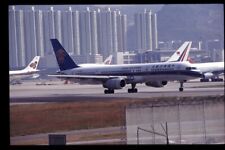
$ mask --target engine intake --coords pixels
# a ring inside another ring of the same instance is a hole
[[[113,89],[122,89],[126,84],[125,80],[122,78],[113,78],[115,79],[111,79],[107,80],[104,84],[103,82],[103,86],[104,88]]]

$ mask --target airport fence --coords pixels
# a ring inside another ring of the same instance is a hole
[[[223,97],[222,99],[193,100],[185,100],[163,101],[156,101],[146,105],[137,106],[130,106],[126,107],[126,122],[127,144],[214,144],[218,143],[223,144],[225,143],[225,105]]]

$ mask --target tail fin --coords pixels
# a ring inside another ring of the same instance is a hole
[[[35,56],[33,59],[24,70],[33,71],[37,70],[38,64],[39,64],[40,56]]]
[[[188,57],[192,42],[188,41],[184,42],[184,44],[166,61],[169,62],[184,61],[187,61]]]
[[[62,46],[57,39],[50,39],[52,44],[55,55],[60,69],[60,71],[66,70],[79,67],[76,63],[75,65],[75,63],[65,50]]]
[[[111,64],[112,60],[112,57],[114,56],[110,55],[109,54],[109,58],[108,56],[103,63],[106,64]]]

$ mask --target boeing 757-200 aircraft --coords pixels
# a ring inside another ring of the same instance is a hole
[[[144,83],[148,86],[159,87],[166,85],[168,81],[180,81],[180,86],[179,91],[183,91],[183,84],[185,81],[201,77],[202,75],[200,71],[195,68],[191,66],[189,62],[165,62],[153,63],[133,64],[111,65],[91,66],[93,67],[83,66],[83,67],[76,64],[71,58],[62,46],[57,39],[51,39],[52,46],[60,69],[60,74],[54,75],[49,75],[49,76],[61,78],[81,83],[92,84],[102,84],[105,89],[104,94],[114,93],[114,90],[118,89],[122,89],[126,84],[131,84],[131,89],[128,89],[128,93],[136,93],[138,88],[135,88],[137,83]]]

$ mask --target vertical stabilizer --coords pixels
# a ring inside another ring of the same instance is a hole
[[[55,55],[60,69],[60,71],[62,71],[75,68],[80,67],[76,64],[75,63],[65,50],[62,45],[61,45],[57,39],[50,39],[52,44]]]
[[[105,64],[109,64],[107,65],[111,64],[112,60],[112,55],[108,56],[110,57],[107,57],[103,63]]]
[[[184,61],[188,61],[188,57],[192,42],[188,41],[186,41],[171,57],[166,61],[169,62],[173,62],[180,61],[180,62]]]
[[[31,62],[29,64],[24,70],[30,71],[34,71],[37,70],[38,64],[39,64],[40,56],[35,56]]]

